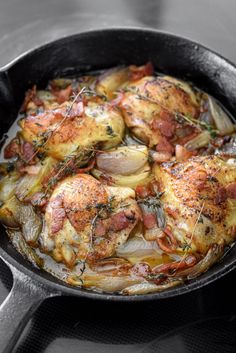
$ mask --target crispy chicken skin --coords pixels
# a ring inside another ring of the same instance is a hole
[[[90,263],[100,259],[112,256],[115,252],[117,246],[124,243],[140,218],[140,210],[134,198],[135,194],[132,189],[124,187],[111,187],[103,185],[90,175],[84,174],[79,174],[75,176],[67,178],[58,184],[51,197],[47,206],[45,214],[45,222],[41,240],[42,248],[46,251],[51,251],[54,258],[60,262],[64,262],[67,266],[71,267],[80,260],[85,260]]]
[[[167,77],[145,77],[140,80],[130,84],[126,87],[126,91],[120,105],[126,124],[139,139],[152,147],[156,145],[161,144],[168,139],[168,141],[173,140],[175,143],[178,126],[175,119],[175,114],[191,115],[193,117],[197,117],[199,112],[198,104],[194,93],[188,85],[181,87],[177,80],[173,82]],[[188,134],[192,134],[192,129]]]
[[[47,110],[37,115],[31,115],[20,121],[20,125],[22,129],[21,134],[26,141],[34,145],[35,149],[43,152],[57,159],[62,160],[67,156],[74,154],[80,148],[91,148],[96,145],[100,145],[104,148],[110,148],[115,146],[121,142],[124,131],[124,123],[121,115],[117,109],[107,104],[98,104],[91,102],[86,106],[85,107],[81,101],[72,107],[69,111],[70,103],[65,103],[53,110]]]
[[[236,175],[235,160],[229,160],[216,156],[208,156],[206,157],[193,157],[189,161],[182,163],[165,163],[154,168],[155,176],[158,181],[163,192],[162,200],[167,219],[167,224],[171,227],[173,234],[181,246],[188,244],[192,252],[196,251],[205,254],[211,245],[216,243],[220,244],[223,243],[228,244],[233,241],[236,235],[236,215],[235,202],[231,197],[231,189],[236,186]]]

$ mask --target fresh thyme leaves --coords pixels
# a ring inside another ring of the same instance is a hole
[[[202,128],[208,131],[209,131],[210,134],[212,138],[215,138],[218,132],[219,131],[215,129],[210,125],[203,121],[193,118],[191,114],[189,113],[184,114],[176,113],[175,116],[176,120],[180,123],[183,123],[183,120],[187,121],[189,124],[193,126],[198,128]]]
[[[65,115],[61,121],[56,125],[54,129],[49,129],[49,130],[42,133],[41,136],[39,134],[40,139],[39,142],[36,143],[35,146],[37,149],[35,153],[33,155],[27,162],[28,163],[36,156],[42,147],[45,147],[49,140],[52,135],[63,125],[66,120],[70,115],[74,105],[81,96],[84,91],[86,91],[86,87],[83,87],[78,93],[73,95],[72,98],[72,100],[66,111]]]
[[[166,219],[160,199],[163,194],[164,193],[157,193],[157,195],[153,197],[147,197],[147,198],[142,200],[138,200],[138,202],[144,213],[153,213],[155,214],[157,219],[158,225],[161,229],[164,229],[166,226]]]
[[[155,99],[152,99],[147,96],[144,96],[136,89],[125,88],[124,92],[129,92],[134,93],[138,96],[136,96],[137,99],[146,101],[159,105],[164,109],[168,111],[169,113],[174,114],[176,120],[181,124],[185,123],[183,122],[185,121],[192,126],[202,129],[204,129],[208,130],[212,138],[216,137],[218,133],[218,130],[213,128],[212,126],[205,122],[194,118],[192,116],[190,113],[183,114],[178,112],[179,113],[174,113],[174,112],[170,110],[164,105],[155,97]]]
[[[61,162],[57,164],[54,171],[54,175],[50,178],[48,182],[47,191],[54,188],[54,187],[58,182],[61,179],[67,176],[68,176],[72,175],[76,173],[80,167],[83,168],[82,166],[89,162],[94,156],[95,155],[95,151],[93,149],[89,150],[85,149],[81,149],[81,150],[69,155]]]

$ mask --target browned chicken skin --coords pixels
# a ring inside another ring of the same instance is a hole
[[[140,213],[139,208],[134,198],[135,195],[133,189],[118,187],[111,187],[103,185],[91,176],[86,174],[77,174],[76,176],[70,177],[58,184],[50,199],[46,209],[44,230],[42,234],[41,241],[43,248],[47,251],[52,251],[53,257],[58,261],[63,261],[70,267],[80,260],[86,260],[90,262],[103,258],[109,257],[113,255],[117,246],[125,242],[134,227],[140,218]]]
[[[130,84],[126,87],[126,91],[120,105],[127,125],[137,137],[151,147],[157,145],[157,150],[163,152],[173,153],[173,147],[178,141],[178,136],[183,137],[183,125],[185,128],[185,137],[192,134],[197,131],[186,123],[186,122],[180,126],[176,120],[176,114],[189,115],[193,117],[197,117],[199,113],[199,107],[193,92],[189,88],[189,92],[181,87],[179,83],[173,82],[167,77],[145,77],[140,80]]]
[[[115,146],[121,142],[124,131],[124,123],[120,113],[116,108],[105,104],[88,103],[85,107],[82,102],[73,104],[72,110],[70,103],[64,104],[53,110],[47,110],[36,115],[28,115],[25,119],[21,120],[20,125],[22,129],[21,133],[24,139],[34,145],[35,149],[57,159],[62,160],[66,157],[75,154],[81,148],[91,149],[95,146],[99,144],[105,148],[109,148]]]
[[[184,163],[168,163],[155,167],[155,175],[160,184],[161,189],[164,193],[161,199],[166,211],[167,223],[171,228],[173,234],[181,246],[188,244],[191,251],[196,251],[205,254],[211,245],[223,243],[228,244],[233,241],[236,235],[236,217],[234,200],[232,199],[229,191],[232,186],[236,187],[236,175],[235,160],[231,161],[217,156],[211,156],[207,157],[195,157]]]

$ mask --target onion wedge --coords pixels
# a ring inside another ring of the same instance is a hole
[[[234,125],[229,117],[224,111],[216,102],[214,99],[209,96],[208,97],[209,105],[212,117],[213,117],[215,124],[219,132],[219,134],[224,136],[225,135],[233,133],[235,130],[235,125]]]
[[[224,249],[223,245],[219,244],[213,244],[208,251],[205,257],[194,266],[182,271],[178,271],[178,276],[185,277],[188,279],[192,279],[207,271],[212,265],[220,259],[223,254],[224,250]]]
[[[181,280],[175,280],[168,283],[160,285],[156,285],[148,282],[144,282],[137,284],[133,285],[122,290],[121,293],[123,295],[139,295],[158,292],[171,288],[178,285],[182,284],[184,282]]]
[[[96,161],[98,169],[99,169],[108,173],[123,175],[129,175],[135,173],[143,167],[147,163],[148,159],[148,150],[146,146],[140,146],[134,145],[132,146],[127,146],[119,147],[116,149],[101,153],[97,155]]]

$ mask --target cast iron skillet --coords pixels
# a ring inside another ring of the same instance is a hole
[[[156,70],[189,80],[221,101],[232,114],[236,111],[236,67],[225,59],[208,49],[189,40],[168,34],[149,29],[129,28],[99,30],[82,33],[58,40],[25,54],[0,70],[0,117],[1,121],[0,132],[1,136],[5,133],[13,122],[24,96],[24,92],[34,83],[43,87],[52,77],[67,75],[76,75],[84,71],[108,68],[121,64],[143,64],[150,60],[154,65]],[[151,300],[174,297],[201,287],[221,277],[236,267],[236,246],[223,258],[221,262],[212,267],[208,272],[186,284],[160,293],[127,297],[114,294],[100,294],[69,286],[43,271],[36,269],[19,254],[11,245],[3,227],[1,227],[0,242],[0,256],[12,270],[14,282],[12,290],[0,308],[0,352],[11,352],[13,347],[29,318],[43,300],[51,296],[68,295],[120,302],[128,302]]]

